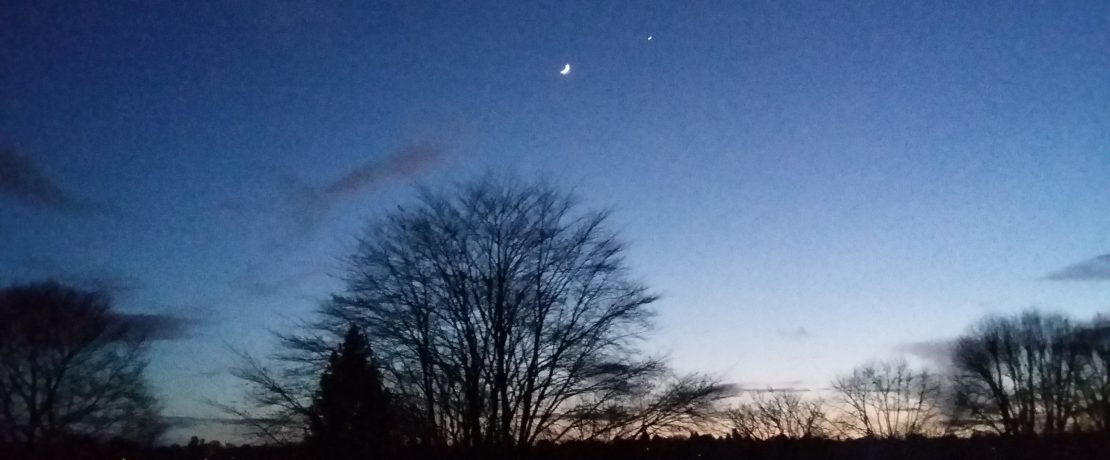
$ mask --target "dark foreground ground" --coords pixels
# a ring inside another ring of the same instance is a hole
[[[840,460],[893,459],[919,460],[946,459],[998,460],[1023,459],[1110,459],[1110,438],[1105,435],[1072,435],[1053,438],[1008,438],[988,437],[965,439],[945,438],[895,440],[864,439],[843,441],[821,440],[786,440],[756,441],[703,438],[620,441],[609,443],[570,443],[538,446],[525,451],[504,452],[445,449],[436,451],[418,450],[402,450],[389,455],[372,455],[357,458],[376,459],[450,460],[459,459],[572,460],[693,459],[698,460],[750,459],[759,460],[816,459]],[[301,460],[325,458],[294,447],[251,447],[179,446],[147,449],[116,443],[112,444],[73,446],[35,457],[43,459],[210,460],[237,460],[276,459]],[[27,454],[6,450],[0,454],[1,459],[30,458]]]

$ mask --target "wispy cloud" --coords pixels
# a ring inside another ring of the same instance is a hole
[[[200,324],[199,320],[157,313],[119,313],[114,315],[114,319],[133,333],[133,337],[141,337],[147,340],[158,341],[174,341],[188,339],[192,330]]]
[[[71,262],[67,264],[50,256],[36,255],[13,260],[9,262],[0,257],[0,265],[10,264],[13,270],[13,278],[29,281],[43,279],[49,279],[58,281],[70,286],[104,293],[110,295],[117,300],[139,290],[142,283],[136,278],[107,268],[83,269]]]
[[[783,392],[807,392],[815,390],[807,386],[805,381],[799,380],[788,380],[790,381],[768,382],[757,382],[751,381],[737,383],[736,388],[737,392],[742,393],[760,393]]]
[[[263,238],[257,241],[265,260],[244,267],[239,274],[230,281],[230,287],[250,298],[266,298],[285,291],[326,274],[325,268],[317,266],[275,271],[274,267],[285,266],[281,261],[304,245],[328,219],[336,207],[388,183],[418,176],[428,171],[445,160],[448,150],[439,143],[417,142],[407,144],[382,156],[354,165],[333,179],[320,184],[313,184],[297,176],[287,175],[278,179],[276,198],[271,195],[241,198],[220,204],[215,210],[227,217],[244,220],[246,226],[254,226],[265,233]]]
[[[252,267],[245,270],[231,282],[231,286],[251,298],[269,298],[295,288],[315,278],[323,277],[328,273],[322,268],[313,267],[287,274],[275,276],[267,275],[256,267]]]
[[[83,271],[70,267],[51,257],[38,256],[15,260],[12,266],[17,270],[18,275],[12,278],[28,282],[51,280],[82,290],[97,292],[107,296],[116,304],[120,299],[141,290],[140,280],[119,273],[106,270]],[[140,339],[159,341],[176,341],[190,338],[192,331],[201,326],[203,321],[175,315],[159,313],[124,313],[118,312],[111,315],[112,320],[129,331],[124,340]]]
[[[950,366],[952,353],[956,345],[956,340],[952,339],[938,339],[905,343],[896,346],[895,351],[919,358],[943,369]]]
[[[796,328],[782,330],[778,331],[779,335],[786,338],[795,340],[799,340],[806,339],[812,336],[812,332],[804,327],[798,327]]]
[[[383,158],[370,161],[357,165],[339,177],[325,184],[318,186],[309,185],[296,179],[286,180],[286,191],[290,199],[288,205],[300,232],[309,233],[319,225],[336,205],[392,180],[413,177],[425,172],[441,161],[444,156],[444,149],[438,145],[422,143],[408,145],[391,153]]]
[[[1045,279],[1056,281],[1110,281],[1110,254],[1104,254],[1073,264],[1051,273],[1045,276]]]
[[[223,417],[207,417],[185,416],[171,416],[163,416],[162,420],[174,427],[187,428],[205,424],[230,425],[239,425],[243,424],[243,420],[235,418]]]
[[[789,387],[766,387],[762,388],[742,387],[737,387],[736,390],[739,393],[797,393],[810,392],[815,390],[809,388]]]
[[[109,211],[106,207],[67,191],[47,175],[40,166],[27,156],[10,146],[0,145],[0,196],[5,196],[16,202],[29,207],[71,214],[99,214]]]
[[[283,174],[276,177],[274,192],[254,196],[240,197],[220,203],[212,209],[219,214],[234,219],[247,219],[238,224],[264,224],[271,231],[277,231],[267,250],[280,249],[309,237],[329,216],[334,207],[389,182],[417,176],[429,170],[445,159],[446,150],[438,144],[413,142],[384,156],[355,165],[339,176],[323,184],[312,184],[295,174]]]

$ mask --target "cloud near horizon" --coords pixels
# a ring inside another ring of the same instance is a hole
[[[735,389],[737,393],[801,393],[815,391],[809,388],[789,387],[775,387],[755,388],[739,387]]]
[[[0,144],[0,196],[5,196],[18,203],[32,208],[45,209],[70,214],[100,214],[108,210],[103,206],[70,193],[46,175],[43,169],[30,158],[10,146]]]
[[[793,392],[793,393],[814,391],[814,388],[810,388],[805,381],[799,380],[787,380],[789,381],[767,382],[756,382],[752,381],[742,382],[738,382],[735,387],[736,393],[763,393],[786,392]]]
[[[1104,254],[1068,266],[1049,274],[1045,276],[1045,279],[1053,281],[1110,281],[1110,254]]]

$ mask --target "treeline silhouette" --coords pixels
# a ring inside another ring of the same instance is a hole
[[[231,446],[194,439],[184,446],[156,446],[165,425],[143,376],[151,331],[113,311],[108,296],[51,282],[12,285],[0,290],[0,449],[14,458],[339,458],[925,458],[1110,458],[1110,318],[1083,321],[1035,311],[981,320],[947,348],[943,364],[932,370],[902,361],[871,362],[835,379],[827,390],[741,389],[704,374],[679,374],[640,349],[657,297],[631,275],[618,236],[608,228],[607,212],[584,209],[576,198],[544,184],[489,177],[441,191],[424,190],[414,205],[398,208],[371,225],[348,260],[344,289],[319,307],[312,321],[278,336],[279,351],[267,358],[242,354],[242,364],[230,372],[241,380],[249,404],[215,404],[253,434],[255,446]]]
[[[389,458],[420,460],[521,459],[548,460],[670,460],[703,459],[707,460],[744,459],[804,460],[813,459],[843,460],[868,459],[963,459],[990,460],[1099,459],[1110,458],[1110,445],[1104,436],[1096,433],[1071,433],[1057,436],[1037,436],[913,437],[902,439],[859,438],[847,439],[808,438],[804,439],[778,438],[758,440],[708,436],[680,437],[602,441],[567,441],[559,443],[540,442],[533,446],[504,448],[404,447],[385,455],[373,453],[347,457],[372,459]],[[214,442],[194,444],[150,447],[119,440],[107,442],[72,443],[58,447],[51,458],[64,459],[213,460],[301,460],[329,458],[300,445],[227,445]]]

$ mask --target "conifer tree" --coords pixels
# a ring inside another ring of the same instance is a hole
[[[351,326],[337,349],[332,352],[327,367],[321,376],[318,390],[313,402],[309,436],[307,440],[309,447],[328,458],[372,458],[378,454],[385,455],[390,449],[390,399],[365,338],[356,326]]]

